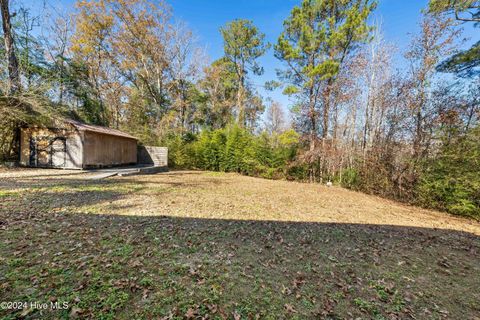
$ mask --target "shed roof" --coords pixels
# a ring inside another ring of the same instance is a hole
[[[138,140],[137,138],[119,130],[114,129],[106,127],[88,124],[73,120],[66,120],[66,122],[70,124],[80,131],[96,132],[97,133],[116,136],[133,139]]]

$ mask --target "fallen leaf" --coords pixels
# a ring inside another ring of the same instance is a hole
[[[189,308],[185,314],[185,316],[187,319],[191,319],[195,317],[196,311],[191,308]]]
[[[284,306],[287,312],[290,313],[296,313],[296,312],[295,308],[291,305],[289,304],[285,304]]]
[[[240,313],[239,315],[237,311],[234,311],[233,314],[234,320],[241,320],[241,318]]]
[[[70,312],[70,317],[73,318],[78,318],[81,314],[82,312],[83,314],[83,310],[80,308],[74,306],[74,308],[73,306]]]

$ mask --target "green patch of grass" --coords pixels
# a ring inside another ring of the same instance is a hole
[[[395,312],[399,312],[403,311],[405,304],[405,300],[397,293],[399,292],[395,292],[391,305],[392,310]]]
[[[150,287],[154,284],[154,280],[152,278],[148,277],[143,277],[139,282],[140,285],[144,287]]]
[[[125,258],[129,257],[132,253],[134,251],[134,247],[132,245],[128,244],[120,244],[115,248],[114,253],[114,255],[119,256]]]
[[[385,302],[389,300],[389,294],[387,293],[387,289],[383,285],[376,283],[370,285],[374,288],[378,298],[382,301]]]
[[[379,311],[377,307],[374,303],[367,301],[361,298],[355,298],[353,301],[356,306],[361,310],[369,313],[373,315],[377,315],[379,312]]]
[[[23,259],[19,258],[12,258],[14,259],[10,259],[7,261],[7,265],[10,267],[19,267],[23,265],[25,261]]]
[[[78,306],[83,309],[90,309],[97,319],[115,319],[117,311],[124,308],[130,296],[125,287],[125,279],[118,279],[113,275],[105,274],[98,270],[94,270],[91,276],[91,283],[86,288],[86,289],[80,292]]]
[[[25,190],[0,190],[0,198],[15,198],[20,197]]]

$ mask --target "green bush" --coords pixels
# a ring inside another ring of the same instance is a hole
[[[195,153],[193,148],[193,144],[190,139],[190,137],[184,137],[180,135],[174,135],[172,134],[166,138],[166,139],[162,144],[167,146],[169,150],[168,155],[169,166],[181,169],[186,169],[193,168],[195,164]]]
[[[272,179],[285,178],[288,174],[288,165],[295,158],[299,136],[295,131],[289,130],[281,134],[270,135],[266,133],[256,135],[236,125],[232,125],[224,129],[211,130],[204,130],[196,136],[187,138],[177,135],[170,136],[165,143],[169,148],[169,159],[171,166],[179,168],[190,168],[214,171],[232,172]]]
[[[342,177],[340,182],[342,186],[353,190],[358,190],[360,183],[360,176],[358,171],[354,168],[349,168],[342,171]]]
[[[213,132],[207,131],[203,131],[199,136],[193,147],[195,151],[195,166],[204,170],[219,171],[224,158],[224,154],[226,139],[225,134],[223,130],[218,130]]]
[[[307,164],[296,164],[289,166],[286,170],[286,177],[288,180],[303,181],[308,181],[309,177],[309,169]]]
[[[449,213],[480,219],[480,128],[477,128],[452,141],[445,141],[440,151],[436,157],[426,162],[424,166],[424,173],[418,187],[418,201],[421,205],[448,211]],[[446,132],[445,137],[450,136]]]

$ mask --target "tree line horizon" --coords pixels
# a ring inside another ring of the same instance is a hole
[[[367,0],[299,0],[283,23],[282,31],[275,43],[265,42],[265,35],[251,20],[237,18],[219,29],[224,44],[223,57],[210,63],[187,25],[176,19],[167,2],[143,0],[77,0],[74,12],[60,12],[52,7],[48,14],[37,16],[20,2],[12,9],[12,1],[0,0],[2,23],[0,50],[2,57],[0,79],[0,157],[5,161],[18,157],[18,131],[21,126],[34,124],[45,125],[59,117],[69,117],[89,123],[114,127],[138,137],[143,144],[169,147],[170,163],[176,167],[241,173],[259,177],[324,183],[330,181],[351,189],[478,219],[480,215],[480,76],[480,38],[467,50],[458,50],[463,24],[480,25],[480,2],[471,0],[430,0],[422,13],[419,33],[412,35],[408,49],[401,53],[406,63],[401,71],[394,65],[393,56],[400,51],[384,39],[381,25],[374,25],[371,18],[379,1]],[[258,59],[271,49],[278,62],[277,78],[265,83],[265,90],[280,90],[290,98],[289,114],[285,113],[280,103],[262,95],[252,81],[265,71]]]

